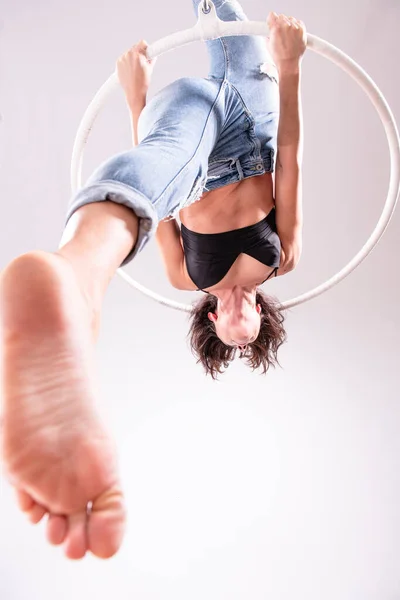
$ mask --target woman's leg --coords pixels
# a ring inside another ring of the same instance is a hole
[[[225,79],[231,92],[231,96],[236,102],[236,108],[231,102],[231,118],[225,122],[224,131],[214,152],[213,159],[220,159],[227,156],[225,139],[240,139],[240,129],[237,124],[245,113],[251,122],[251,143],[256,144],[251,158],[259,162],[263,159],[266,170],[273,170],[274,157],[276,153],[276,145],[279,114],[279,97],[278,74],[265,39],[261,36],[230,36],[207,42],[210,59],[210,78],[217,80]],[[219,18],[224,21],[242,21],[247,19],[240,3],[236,0],[213,0]],[[192,0],[196,13],[203,0]],[[261,71],[262,66],[268,66],[268,75]],[[233,151],[235,145],[229,141],[229,152]],[[241,154],[238,147],[236,153]]]
[[[130,209],[108,202],[82,207],[70,220],[64,238],[64,244],[57,253],[33,252],[15,259],[2,273],[0,279],[0,353],[2,360],[3,433],[2,446],[5,470],[18,493],[19,505],[33,523],[38,522],[47,512],[50,516],[47,529],[49,541],[54,544],[65,543],[65,553],[71,558],[81,558],[88,550],[105,559],[114,554],[120,546],[124,532],[125,516],[113,445],[95,410],[96,385],[93,364],[94,341],[97,336],[101,303],[106,288],[116,269],[134,245],[139,222]],[[92,513],[87,517],[86,506],[93,501]]]
[[[256,77],[257,81],[261,79],[260,66],[270,58],[265,40],[260,36],[230,36],[207,42],[210,58],[210,77],[219,79],[224,78],[235,84]],[[213,0],[218,17],[223,21],[244,21],[248,19],[240,3],[236,0]],[[199,8],[203,5],[203,0],[192,0],[193,6],[197,16]]]
[[[68,211],[68,220],[80,207],[90,203],[110,200],[132,209],[139,218],[138,241],[125,260],[124,265],[142,250],[156,229],[158,222],[170,215],[190,196],[197,179],[206,179],[208,168],[208,158],[218,138],[224,119],[224,102],[220,100],[225,90],[220,82],[191,78],[184,78],[174,82],[155,96],[142,113],[138,129],[140,144],[131,150],[115,156],[101,165],[92,175],[83,189],[73,198]]]
[[[55,544],[65,543],[66,554],[72,558],[81,558],[88,550],[101,557],[111,556],[117,551],[123,536],[125,517],[113,445],[95,410],[96,384],[94,372],[94,342],[97,335],[103,295],[117,268],[146,243],[151,228],[175,207],[181,194],[190,193],[194,178],[204,168],[203,164],[222,120],[216,107],[220,86],[204,82],[206,94],[198,92],[188,96],[189,82],[180,82],[175,87],[184,101],[178,113],[162,114],[167,102],[162,94],[153,102],[152,115],[160,118],[152,121],[148,110],[141,128],[149,127],[142,144],[131,152],[114,157],[101,166],[72,201],[60,249],[56,253],[33,252],[15,259],[0,275],[0,343],[2,399],[2,454],[6,472],[17,491],[20,506],[32,522],[38,522],[45,514],[49,513],[48,540]],[[92,510],[87,515],[87,504],[93,502]],[[172,93],[176,107],[178,99]]]

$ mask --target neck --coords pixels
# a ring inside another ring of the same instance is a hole
[[[234,286],[233,288],[213,290],[213,294],[218,298],[219,304],[222,309],[235,309],[236,311],[240,311],[244,304],[249,304],[254,307],[256,302],[256,294],[257,286]]]

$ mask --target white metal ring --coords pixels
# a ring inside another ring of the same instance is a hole
[[[324,283],[309,291],[293,299],[281,303],[281,310],[288,309],[313,299],[330,289],[351,274],[371,252],[383,235],[390,221],[395,209],[400,189],[400,144],[399,135],[393,114],[381,91],[365,71],[347,55],[331,44],[313,35],[308,34],[308,48],[330,60],[340,67],[356,81],[367,95],[375,108],[383,124],[387,138],[390,152],[390,178],[387,198],[378,222],[370,237],[362,248],[344,268]],[[149,47],[147,53],[149,60],[175,48],[194,41],[202,41],[235,35],[259,35],[267,37],[269,33],[266,23],[247,21],[224,22],[218,18],[214,5],[211,0],[207,0],[212,11],[206,15],[202,10],[202,4],[199,5],[199,19],[194,27],[163,38]],[[97,93],[85,113],[78,130],[73,151],[71,169],[72,190],[76,193],[81,186],[83,153],[85,145],[96,118],[111,93],[119,87],[118,76],[114,72]],[[133,287],[159,303],[180,311],[191,312],[192,306],[178,303],[162,296],[136,282],[120,268],[117,273]]]

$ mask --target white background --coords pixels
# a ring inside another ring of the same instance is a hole
[[[42,526],[30,527],[16,509],[11,488],[1,481],[0,600],[79,600],[85,598],[159,600],[397,600],[400,596],[400,500],[399,251],[400,217],[397,213],[380,245],[352,276],[326,295],[292,311],[287,318],[289,341],[280,353],[282,368],[261,377],[237,361],[217,383],[207,380],[187,349],[187,316],[156,305],[115,278],[106,297],[98,356],[101,391],[99,403],[117,439],[129,511],[129,525],[125,544],[116,558],[105,563],[89,557],[79,563],[67,562],[60,550],[46,546]],[[69,195],[69,162],[74,138],[82,114],[98,88],[113,71],[118,56],[143,37],[150,42],[195,23],[190,0],[110,0],[0,0],[1,35],[0,123],[0,269],[17,255],[32,249],[55,250],[61,234]],[[331,276],[349,261],[369,237],[382,209],[388,186],[388,150],[383,130],[369,101],[350,79],[322,58],[308,53],[304,62],[303,92],[306,135],[304,169],[305,230],[303,259],[294,273],[269,284],[268,291],[282,299],[298,295]],[[280,0],[270,6],[260,0],[242,0],[249,18],[263,20],[270,9],[304,19],[309,31],[337,45],[365,67],[383,91],[398,118],[400,113],[400,85],[398,80],[400,5],[396,0],[339,0],[335,2]],[[108,103],[90,138],[85,159],[85,178],[104,158],[130,147],[129,118],[121,92]],[[199,43],[159,58],[151,93],[179,76],[207,74],[207,50]],[[169,289],[154,243],[127,269],[136,279],[179,301],[190,302],[197,296]]]

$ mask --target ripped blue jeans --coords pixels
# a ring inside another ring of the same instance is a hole
[[[279,87],[273,71],[268,75],[261,73],[260,65],[272,63],[265,39],[259,36],[234,36],[207,42],[211,65],[208,78],[183,78],[172,83],[156,95],[143,110],[138,125],[139,145],[131,150],[114,156],[101,165],[72,199],[67,214],[67,221],[75,211],[86,204],[103,201],[112,201],[130,207],[139,218],[139,235],[135,246],[122,264],[128,263],[146,244],[155,232],[159,221],[177,214],[179,210],[200,199],[203,192],[208,191],[274,170],[279,112]],[[247,19],[237,0],[213,0],[220,19],[227,21]],[[193,0],[196,16],[201,0]]]

